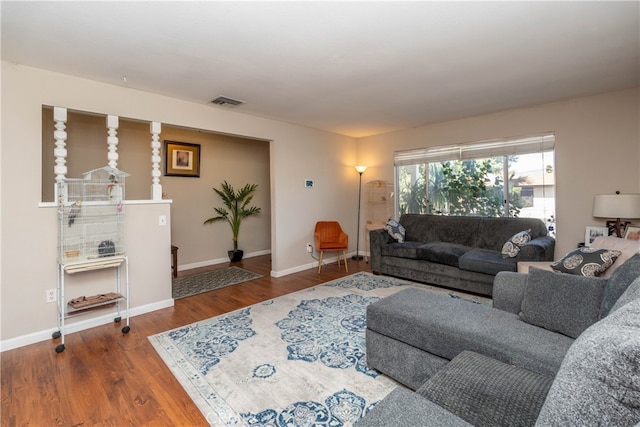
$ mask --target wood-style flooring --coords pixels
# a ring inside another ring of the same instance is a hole
[[[233,264],[261,274],[262,278],[175,301],[175,306],[131,318],[131,331],[125,335],[120,332],[122,325],[114,323],[67,335],[65,339],[66,350],[59,354],[55,353],[55,340],[50,340],[1,353],[1,401],[0,426],[208,426],[205,419],[148,341],[148,336],[218,315],[345,276],[344,266],[339,269],[335,263],[324,267],[321,274],[314,268],[279,278],[270,277],[271,263],[269,254]],[[361,271],[371,271],[367,262],[349,259],[349,274]],[[180,272],[179,277],[227,266],[221,265]]]

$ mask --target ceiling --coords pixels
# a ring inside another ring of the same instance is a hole
[[[1,52],[3,60],[191,101],[354,137],[362,137],[443,121],[631,87],[640,86],[640,2],[478,2],[394,2],[334,1],[312,2],[225,1],[177,2],[123,2],[1,1]],[[221,95],[247,102],[240,106],[214,106],[210,101]]]

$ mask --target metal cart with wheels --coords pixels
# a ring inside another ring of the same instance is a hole
[[[130,330],[129,305],[129,287],[128,256],[115,256],[105,259],[101,259],[58,265],[57,292],[58,330],[51,335],[53,339],[61,338],[61,342],[56,346],[55,350],[58,354],[65,350],[65,319],[81,315],[102,308],[109,308],[115,305],[116,309],[116,316],[113,322],[120,323],[124,314],[125,325],[122,329],[122,333],[127,334]],[[73,274],[107,268],[116,268],[116,281],[115,292],[111,292],[88,297],[75,298],[66,303],[65,278],[66,274]],[[122,273],[124,269],[124,290],[122,284]]]

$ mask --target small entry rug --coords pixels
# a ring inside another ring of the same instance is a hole
[[[239,267],[233,266],[189,276],[174,278],[172,281],[172,299],[178,299],[243,282],[259,278],[264,276]]]
[[[371,303],[408,287],[415,287],[484,303],[486,299],[364,272],[359,273],[260,303],[229,313],[149,337],[151,343],[212,426],[351,426],[398,385],[391,379],[367,367],[365,350],[366,306]]]

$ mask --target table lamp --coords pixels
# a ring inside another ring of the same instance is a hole
[[[594,199],[593,216],[601,218],[616,218],[615,229],[616,237],[622,237],[621,226],[621,219],[636,219],[640,218],[640,194],[621,194],[616,190],[616,194],[608,195],[596,195]]]

